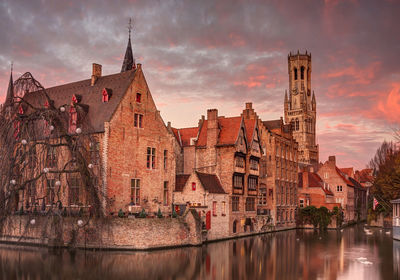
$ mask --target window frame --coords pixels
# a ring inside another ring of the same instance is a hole
[[[130,192],[130,196],[131,204],[135,205],[136,206],[140,206],[140,187],[141,189],[140,183],[140,179],[138,178],[132,178],[131,181]]]

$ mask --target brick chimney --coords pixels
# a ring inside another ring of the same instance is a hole
[[[92,65],[92,73],[91,82],[91,86],[94,86],[98,78],[100,78],[102,75],[102,65],[94,63]]]
[[[207,132],[207,146],[215,146],[217,143],[218,135],[219,131],[218,126],[218,110],[216,109],[210,109],[208,110],[207,111],[207,119],[208,123]]]
[[[336,165],[336,157],[334,156],[330,156],[329,155],[328,160],[329,165],[335,167]]]

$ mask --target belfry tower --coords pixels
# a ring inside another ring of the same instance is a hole
[[[288,61],[289,87],[289,93],[285,91],[284,110],[285,124],[291,124],[294,137],[298,143],[299,147],[299,162],[307,165],[317,163],[319,162],[319,149],[316,143],[316,101],[314,92],[311,93],[311,74],[312,70],[311,59],[311,54],[306,53],[301,55],[298,51],[297,54],[288,54]]]

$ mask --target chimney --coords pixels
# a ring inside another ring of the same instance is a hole
[[[100,78],[102,74],[102,65],[94,63],[92,65],[92,73],[91,82],[91,86],[94,86],[98,78]]]
[[[329,163],[334,165],[335,167],[336,165],[336,160],[335,156],[329,156],[328,161]]]
[[[207,146],[214,146],[217,144],[218,134],[218,110],[216,109],[210,109],[208,110],[207,111],[207,119],[208,123],[207,132]]]
[[[303,185],[299,187],[304,188],[308,188],[309,186],[309,182],[308,171],[303,171],[302,174],[302,183]]]
[[[247,102],[246,105],[246,109],[252,109],[252,102]]]

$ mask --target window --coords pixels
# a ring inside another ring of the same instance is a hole
[[[341,185],[338,185],[337,188],[337,192],[342,192],[342,190],[343,190]]]
[[[256,190],[257,188],[258,183],[258,179],[257,177],[249,176],[248,179],[248,189],[251,190]]]
[[[305,68],[304,66],[301,66],[301,80],[304,80],[304,76]]]
[[[239,203],[240,197],[234,196],[236,197],[232,197],[232,211],[235,212],[239,211]]]
[[[217,216],[217,202],[215,201],[213,201],[212,212],[213,216]]]
[[[150,169],[155,169],[156,167],[155,160],[156,160],[155,156],[156,152],[156,150],[155,148],[147,147],[147,168]]]
[[[258,170],[259,164],[258,160],[254,159],[250,159],[250,169],[252,170],[256,170],[256,171]]]
[[[140,179],[131,179],[131,203],[134,205],[140,205]]]
[[[134,127],[143,128],[143,116],[144,115],[140,114],[135,113],[134,116]]]
[[[298,131],[299,129],[299,120],[300,119],[296,118],[295,123],[295,130]]]
[[[236,156],[235,159],[235,166],[240,168],[244,168],[245,164],[245,160],[244,158],[240,156]]]
[[[47,204],[49,205],[55,202],[55,179],[48,179],[46,180],[47,186],[46,199]]]
[[[196,183],[194,182],[192,182],[192,191],[195,191],[196,189]]]
[[[104,103],[109,101],[111,96],[111,89],[104,88],[102,91],[102,102]]]
[[[47,151],[46,165],[51,168],[54,167],[56,167],[57,162],[56,153],[56,148],[52,146],[48,146]]]
[[[163,200],[163,205],[166,206],[168,205],[168,181],[164,181],[164,185]]]
[[[298,78],[298,73],[297,68],[294,68],[294,80],[297,80]]]
[[[247,197],[246,200],[246,211],[255,211],[255,198],[253,197]]]
[[[221,212],[222,210],[222,216],[225,216],[226,214],[226,203],[224,200],[222,203],[222,207]]]
[[[300,207],[304,207],[304,200],[302,199],[299,200],[300,203]]]
[[[79,191],[80,181],[78,177],[72,177],[68,179],[69,189],[69,204],[72,205],[78,205],[79,201]]]
[[[166,150],[164,150],[164,162],[163,160],[164,164],[164,170],[168,169],[167,168],[168,156],[168,151]]]
[[[326,180],[329,176],[327,172],[324,173],[324,177]]]
[[[261,187],[263,188],[260,188],[259,195],[258,204],[261,205],[267,205],[267,189],[265,187]]]
[[[141,95],[142,97],[141,93],[136,93],[136,101],[137,103],[141,103]]]
[[[242,189],[243,187],[244,176],[241,174],[234,174],[233,179],[233,184],[234,188]]]

